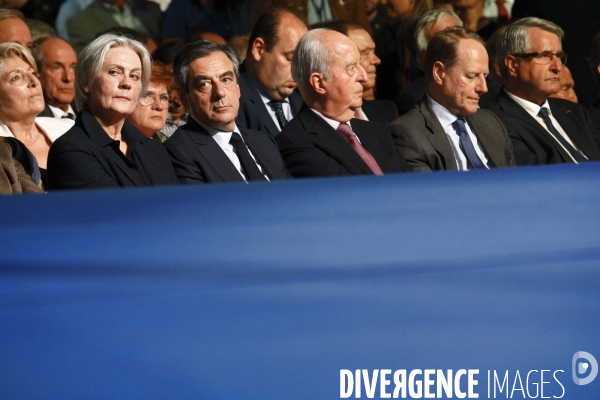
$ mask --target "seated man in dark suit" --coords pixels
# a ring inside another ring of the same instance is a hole
[[[361,55],[361,65],[368,75],[366,81],[362,82],[363,90],[363,105],[356,110],[354,118],[381,123],[386,125],[398,117],[398,113],[394,103],[388,100],[375,100],[375,90],[377,75],[377,66],[382,62],[375,53],[375,43],[368,31],[356,23],[345,21],[336,20],[320,24],[319,27],[331,29],[339,32],[349,37],[356,45]]]
[[[356,109],[362,105],[362,84],[367,78],[366,73],[360,64],[360,54],[357,47],[352,40],[336,31],[325,29],[316,29],[308,32],[299,43],[292,62],[292,75],[297,83],[305,104],[301,112],[275,137],[286,165],[294,177],[302,177],[382,174],[386,173],[411,171],[410,167],[395,149],[389,131],[379,123],[353,119]]]
[[[589,58],[591,68],[600,90],[600,31],[594,38],[592,48],[592,52]],[[600,125],[600,94],[598,94],[594,103],[589,109],[591,115]]]
[[[269,7],[258,19],[250,36],[246,59],[240,70],[239,84],[241,92],[240,109],[236,122],[238,126],[266,132],[273,136],[278,135],[284,125],[297,114],[302,104],[302,100],[299,94],[293,90],[297,87],[291,76],[291,60],[298,42],[307,31],[307,27],[301,19],[295,15],[293,9],[282,7]]]
[[[180,50],[174,61],[174,74],[180,97],[190,116],[187,124],[179,128],[164,144],[171,158],[175,172],[181,183],[241,182],[285,179],[290,177],[272,137],[266,133],[237,127],[235,121],[239,106],[240,90],[237,83],[238,67],[237,57],[231,48],[209,41],[196,41],[188,44]]]
[[[461,19],[453,12],[445,9],[435,8],[428,10],[424,10],[413,17],[409,22],[406,32],[407,47],[414,58],[418,67],[423,70],[425,66],[425,53],[429,42],[436,33],[453,26],[463,26]],[[418,102],[424,97],[428,87],[427,81],[424,76],[419,76],[406,88],[397,95],[394,99],[396,105],[400,116],[413,109]]]
[[[425,57],[425,72],[429,84],[427,96],[415,108],[393,122],[389,127],[400,152],[415,171],[488,169],[494,167],[514,166],[515,162],[509,137],[505,127],[493,113],[478,108],[480,96],[487,91],[486,80],[488,73],[488,57],[482,39],[475,33],[460,27],[451,27],[437,34],[430,42]]]
[[[57,37],[37,39],[32,53],[37,65],[39,73],[39,79],[44,93],[45,107],[38,116],[57,118],[64,118],[75,119],[76,112],[74,108],[75,88],[74,90],[75,73],[75,69],[77,62],[77,57],[75,52],[69,43],[62,39]]]
[[[508,129],[513,145],[517,165],[528,165],[573,162],[577,163],[592,160],[600,160],[600,130],[597,123],[582,106],[565,100],[547,98],[560,90],[560,75],[566,56],[562,49],[561,40],[564,34],[563,30],[554,23],[538,18],[530,17],[519,20],[512,24],[503,32],[498,44],[498,62],[505,84],[494,102],[488,106],[502,121]]]

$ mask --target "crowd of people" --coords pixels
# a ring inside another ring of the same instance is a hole
[[[32,20],[15,8],[0,10],[0,194],[44,192],[58,190],[229,182],[271,181],[277,179],[478,169],[559,163],[580,163],[600,160],[600,99],[589,108],[579,104],[562,43],[565,32],[554,22],[534,16],[511,19],[511,11],[520,4],[509,0],[359,0],[351,2],[300,0],[281,6],[277,1],[111,0],[70,0],[53,3],[54,15]],[[600,87],[600,33],[594,40],[588,61]]]

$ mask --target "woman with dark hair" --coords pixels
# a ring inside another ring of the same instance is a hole
[[[135,110],[141,95],[146,93],[151,73],[150,55],[142,44],[132,39],[107,33],[93,41],[80,53],[77,66],[75,84],[77,109],[82,110],[78,115],[74,127],[52,145],[48,160],[48,189],[150,186],[178,183],[170,159],[162,145],[148,138],[125,119]]]

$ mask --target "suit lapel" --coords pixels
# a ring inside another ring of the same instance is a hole
[[[562,104],[548,101],[552,112],[552,116],[554,117],[576,146],[580,149],[590,149],[594,147],[592,143],[587,139],[586,135],[581,134],[589,129],[580,123],[577,118],[574,117],[572,108],[566,107]],[[592,154],[587,154],[582,150],[588,159],[594,155]]]
[[[373,172],[365,163],[355,150],[345,141],[341,135],[334,130],[332,126],[325,121],[308,108],[301,111],[303,115],[302,122],[306,131],[315,134],[319,140],[323,141],[323,146],[330,149],[342,159],[346,159],[354,163],[364,174],[373,174]],[[356,133],[362,143],[363,138]]]
[[[241,181],[245,181],[231,161],[217,143],[204,128],[199,125],[192,117],[183,129],[188,135],[190,139],[194,144],[197,151],[204,157],[214,170],[224,182]]]
[[[445,165],[445,170],[458,170],[458,165],[457,167],[455,156],[447,136],[437,117],[431,108],[426,98],[419,103],[420,111],[424,118],[426,126],[430,133],[428,137],[432,145],[441,157]]]
[[[250,150],[256,161],[259,164],[263,171],[263,173],[266,173],[269,179],[273,179],[274,173],[270,168],[269,157],[262,145],[251,139],[250,139],[248,134],[243,128],[239,128],[244,141],[247,146]]]
[[[538,132],[547,138],[547,139],[561,155],[562,159],[570,161],[572,160],[571,156],[567,154],[563,148],[551,134],[545,129],[528,113],[517,103],[507,95],[503,88],[497,98],[497,101],[503,111],[519,119],[535,128]]]
[[[280,131],[269,113],[251,76],[249,71],[245,70],[240,76],[240,82],[245,88],[244,93],[248,95],[248,100],[252,103],[254,108],[259,115],[268,133],[272,136],[276,136]]]
[[[476,117],[477,113],[466,117],[468,123],[473,131],[487,158],[489,167],[497,167],[498,163],[497,160],[501,160],[503,156],[503,152],[498,152],[498,150],[502,150],[493,144],[492,137],[489,131],[489,126],[480,122],[479,118]],[[481,134],[481,132],[486,132],[486,134]]]

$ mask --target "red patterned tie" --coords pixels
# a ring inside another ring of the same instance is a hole
[[[347,123],[340,123],[337,129],[337,131],[346,141],[358,154],[375,175],[384,175],[380,168],[376,161],[367,149],[362,146],[356,137],[351,128]]]

